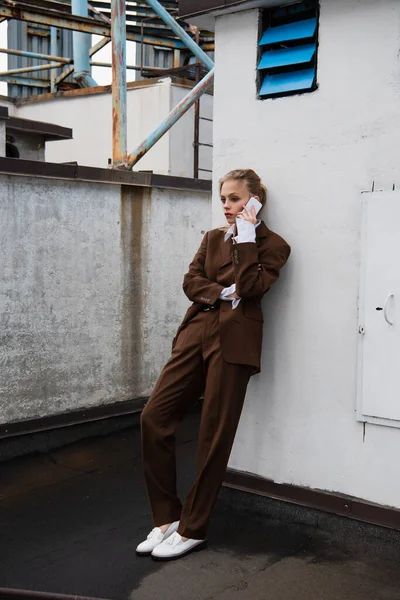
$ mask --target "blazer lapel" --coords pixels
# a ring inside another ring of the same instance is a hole
[[[225,236],[224,232],[222,235],[221,244],[222,262],[220,266],[220,268],[221,268],[226,265],[232,263],[232,237],[231,237],[226,241],[224,241],[224,234]]]
[[[232,240],[232,236],[226,241],[224,241],[224,237],[225,233],[222,231],[221,242],[221,246],[222,262],[220,268],[232,263]],[[262,220],[260,224],[256,229],[256,243],[258,248],[261,243],[261,239],[267,237],[270,233],[268,228]]]

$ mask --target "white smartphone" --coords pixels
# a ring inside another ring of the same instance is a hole
[[[254,206],[256,212],[256,216],[261,209],[262,207],[261,201],[260,203],[256,198],[253,197],[252,196],[246,205],[246,207],[249,209]]]

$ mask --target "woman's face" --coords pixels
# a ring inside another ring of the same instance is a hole
[[[229,224],[233,224],[238,214],[248,202],[251,196],[245,181],[241,180],[228,180],[223,183],[220,194],[222,205],[226,219]]]

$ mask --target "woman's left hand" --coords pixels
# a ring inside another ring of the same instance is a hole
[[[237,217],[249,222],[255,225],[257,224],[257,219],[256,212],[254,206],[250,207],[250,209],[245,205],[240,213],[237,214]]]

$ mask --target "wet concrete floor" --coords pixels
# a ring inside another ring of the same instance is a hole
[[[141,469],[139,429],[132,429],[78,442],[49,453],[22,457],[0,464],[0,587],[12,587],[112,599],[153,600],[351,600],[400,600],[400,534],[366,526],[354,526],[351,521],[333,517],[332,526],[324,530],[315,522],[295,524],[289,518],[279,519],[260,508],[254,496],[224,488],[220,496],[210,526],[207,549],[175,562],[157,563],[148,558],[137,558],[134,551],[136,544],[144,539],[152,526]],[[179,490],[184,495],[192,481],[195,463],[197,414],[192,414],[182,424],[178,438]]]

